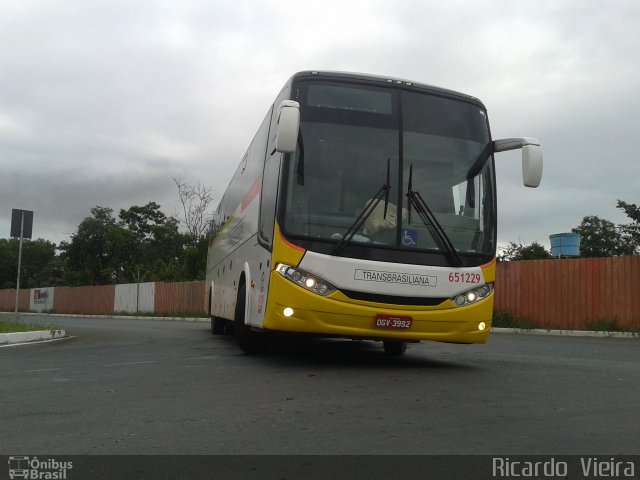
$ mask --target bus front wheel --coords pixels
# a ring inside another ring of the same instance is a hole
[[[244,284],[239,288],[235,312],[235,334],[238,345],[246,354],[256,354],[267,353],[271,347],[273,338],[270,333],[253,331],[250,326],[245,323],[246,288]]]
[[[384,341],[383,344],[384,350],[387,355],[402,355],[406,352],[407,348],[407,343],[400,341]]]

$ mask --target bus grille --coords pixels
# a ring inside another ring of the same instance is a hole
[[[447,300],[447,298],[412,297],[388,295],[377,294],[348,290],[339,290],[344,294],[351,299],[379,303],[398,305],[427,306],[437,306]]]

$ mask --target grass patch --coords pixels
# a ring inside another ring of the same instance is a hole
[[[34,331],[50,330],[54,329],[53,327],[40,325],[30,324],[26,324],[8,320],[4,319],[0,319],[0,333],[12,333]]]
[[[624,332],[639,333],[638,328],[633,327],[626,327],[619,324],[617,319],[602,319],[586,324],[585,329],[590,331],[605,332]]]
[[[492,327],[503,328],[512,328],[530,330],[537,328],[537,327],[533,322],[519,318],[512,314],[511,312],[499,310],[495,310],[493,314]]]

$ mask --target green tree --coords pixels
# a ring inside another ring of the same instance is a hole
[[[640,208],[635,204],[630,204],[620,200],[617,200],[617,208],[622,209],[625,213],[632,221],[632,223],[620,225],[618,226],[625,242],[633,249],[633,253],[640,256]]]
[[[61,243],[61,248],[64,252],[64,257],[67,261],[70,271],[66,278],[68,284],[95,285],[117,283],[126,279],[131,270],[131,265],[134,261],[136,250],[136,237],[132,232],[117,224],[113,216],[113,209],[97,206],[91,209],[92,217],[86,217],[80,224],[76,233],[71,236],[71,241]]]
[[[143,242],[153,240],[154,234],[154,227],[161,225],[173,224],[174,221],[167,218],[165,214],[160,209],[160,205],[154,202],[150,202],[143,206],[133,206],[126,210],[121,209],[119,214],[120,224],[125,227],[133,233],[138,241]]]
[[[206,271],[206,265],[209,243],[208,238],[203,236],[198,241],[195,245],[191,243],[185,250],[183,258],[183,269],[185,280],[201,280],[205,279]]]
[[[205,260],[201,261],[202,247],[198,242],[192,243],[188,234],[184,234],[179,231],[179,222],[176,218],[166,216],[155,201],[142,206],[134,206],[119,211],[118,221],[114,218],[112,209],[98,206],[91,209],[92,216],[84,219],[69,242],[63,242],[60,247],[63,252],[62,259],[67,262],[68,268],[63,277],[65,282],[70,285],[129,283],[152,281],[180,281],[204,278]]]
[[[499,260],[503,261],[518,260],[526,260],[547,259],[552,258],[550,252],[545,249],[540,243],[534,241],[532,244],[525,245],[520,242],[517,243],[513,242],[509,242],[508,246],[503,251],[502,255],[499,256]]]
[[[619,228],[613,223],[605,219],[601,219],[597,216],[585,216],[578,227],[572,229],[572,232],[580,234],[581,238],[580,247],[580,255],[583,257],[606,257],[613,256],[628,255],[633,253],[633,248],[623,237]]]
[[[126,210],[121,210],[119,215],[120,225],[129,230],[136,237],[136,246],[133,256],[134,262],[128,268],[130,281],[180,281],[184,278],[182,263],[188,237],[179,232],[179,221],[173,217],[167,217],[160,209],[160,205],[154,202],[150,202],[144,206],[133,206]]]
[[[97,206],[90,209],[91,215],[83,219],[69,241],[60,242],[57,255],[55,244],[44,240],[26,241],[23,246],[23,257],[21,279],[21,287],[55,286],[60,285],[91,285],[153,281],[181,281],[203,279],[205,275],[208,244],[208,230],[203,227],[204,222],[210,229],[205,210],[211,200],[210,191],[198,185],[184,200],[186,208],[193,208],[187,233],[180,233],[180,221],[174,217],[166,216],[155,202],[120,210],[117,220],[112,208]],[[17,274],[18,240],[0,240],[0,288],[14,288]]]
[[[42,286],[56,286],[63,272],[63,266],[56,254],[56,244],[43,239],[23,240],[23,246],[21,266],[21,288],[32,288]],[[16,288],[19,248],[19,239],[0,239],[0,288]]]
[[[19,241],[13,239],[9,240],[5,239],[0,239],[0,288],[4,289],[15,288],[17,274],[17,270]]]
[[[33,288],[43,286],[55,286],[61,276],[64,267],[57,261],[56,249],[56,245],[49,241],[42,239],[38,239],[34,241],[28,241],[23,243],[23,254],[21,279],[22,287],[29,288]]]

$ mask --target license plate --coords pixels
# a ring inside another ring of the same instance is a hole
[[[375,327],[380,329],[403,330],[410,329],[412,325],[412,318],[407,316],[383,315],[381,314],[376,316]]]

